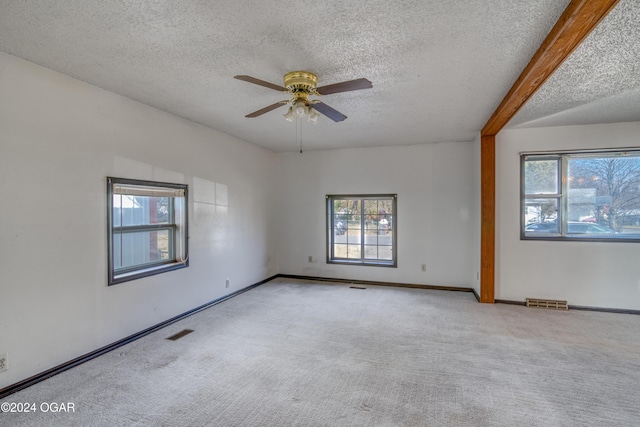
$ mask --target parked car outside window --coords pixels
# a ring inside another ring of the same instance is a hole
[[[614,230],[610,228],[597,223],[574,221],[567,221],[567,234],[615,234]],[[549,222],[530,223],[525,226],[525,231],[529,233],[559,233],[558,225],[554,220]]]

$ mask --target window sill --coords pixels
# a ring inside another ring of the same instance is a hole
[[[544,235],[538,235],[534,236],[528,235],[521,235],[520,241],[559,241],[582,242],[603,242],[626,243],[640,243],[640,236],[636,235],[625,237],[601,237],[590,235],[592,236],[568,235],[563,236],[561,235],[555,235],[548,234]]]
[[[373,261],[350,260],[333,260],[329,259],[326,264],[354,265],[365,266],[380,267],[384,267],[397,268],[397,264],[392,261],[384,262],[386,261],[379,261],[371,262]]]
[[[188,261],[182,261],[180,262],[175,262],[146,268],[129,272],[114,275],[113,278],[110,278],[109,285],[113,285],[142,278],[166,272],[188,267]]]

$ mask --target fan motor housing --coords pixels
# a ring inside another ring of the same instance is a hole
[[[310,72],[304,71],[293,71],[285,74],[284,79],[284,86],[290,91],[295,94],[299,92],[310,93],[314,93],[317,86],[317,82],[318,80],[316,75]]]

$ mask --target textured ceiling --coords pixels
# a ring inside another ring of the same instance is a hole
[[[417,0],[289,1],[263,0],[205,1],[77,0],[64,1],[0,0],[0,50],[81,80],[279,152],[298,150],[295,125],[284,120],[285,107],[251,120],[243,116],[287,97],[275,91],[233,79],[236,74],[247,74],[282,86],[282,75],[291,70],[309,70],[319,75],[319,86],[364,77],[373,82],[373,89],[325,96],[321,100],[349,117],[337,124],[322,116],[315,125],[303,122],[302,137],[304,150],[473,140],[565,8],[569,0],[465,0],[435,1]],[[638,1],[620,0],[625,11],[603,21],[609,30],[597,32],[602,40],[589,38],[589,47],[580,50],[584,58],[563,68],[559,82],[554,77],[531,105],[527,105],[513,121],[514,125],[554,119],[548,113],[601,120],[592,110],[607,112],[609,121],[618,121],[613,106],[637,102]],[[611,86],[594,88],[589,82],[591,72],[615,78],[620,71],[636,74]],[[638,115],[622,107],[625,121]],[[594,65],[592,60],[617,61],[612,65]],[[587,103],[595,105],[585,114],[578,112]],[[579,87],[574,84],[577,73],[585,78]],[[607,49],[612,42],[618,57]]]
[[[558,69],[507,125],[514,128],[634,121],[640,120],[640,0],[622,0]]]

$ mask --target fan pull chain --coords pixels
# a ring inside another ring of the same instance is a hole
[[[295,121],[295,134],[296,142],[298,142],[300,141],[299,134],[299,120],[296,116]]]
[[[298,119],[299,124],[300,128],[299,142],[300,144],[300,153],[302,153],[302,120],[300,119]]]

